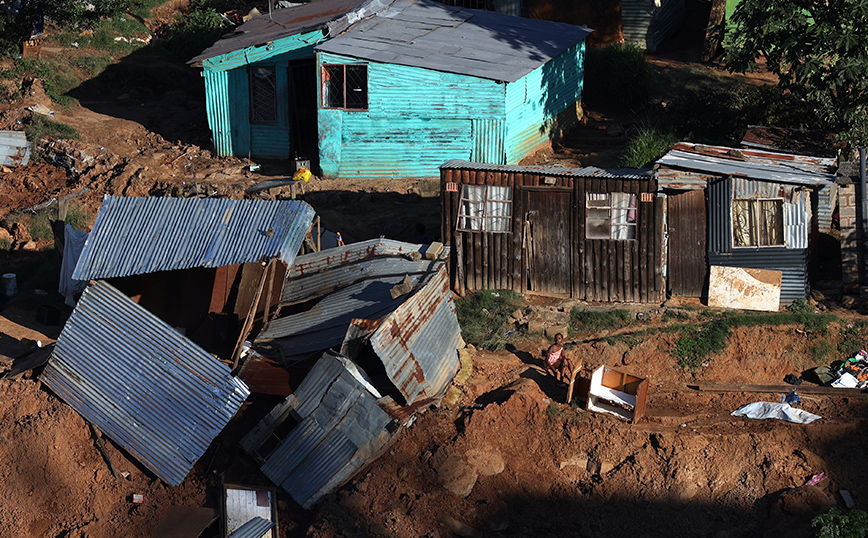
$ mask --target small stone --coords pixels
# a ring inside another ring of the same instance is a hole
[[[478,475],[477,470],[459,455],[453,454],[446,457],[442,464],[438,466],[437,471],[441,484],[449,491],[457,496],[464,498],[470,495],[476,483]]]
[[[488,451],[475,449],[471,449],[465,455],[467,462],[475,468],[480,475],[487,476],[493,476],[502,472],[505,467],[505,463],[499,451],[493,450]]]
[[[528,333],[546,333],[546,326],[544,321],[540,320],[530,320],[528,323]]]
[[[36,242],[31,240],[32,241],[28,241],[21,246],[21,250],[30,251],[34,251],[38,250],[38,246]]]
[[[565,336],[568,334],[568,325],[555,325],[546,328],[545,331],[546,336],[553,339],[556,334],[561,334]]]
[[[594,459],[589,459],[587,462],[587,470],[592,474],[596,475],[600,474],[601,467],[601,463]]]
[[[576,466],[581,468],[588,469],[588,460],[587,456],[579,455],[564,461],[560,462],[559,467],[561,470],[568,466]]]
[[[600,474],[603,475],[607,474],[614,469],[614,465],[608,462],[601,462],[600,467]]]

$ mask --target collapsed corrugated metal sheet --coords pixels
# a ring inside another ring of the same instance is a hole
[[[326,352],[301,383],[297,391],[274,409],[260,424],[241,441],[242,447],[262,464],[262,472],[291,495],[303,507],[308,508],[321,497],[351,477],[388,442],[391,436],[387,428],[393,420],[378,404],[380,396],[354,363],[336,353]],[[293,420],[298,424],[275,446],[269,443],[280,426],[287,420]]]
[[[23,131],[0,131],[0,165],[15,166],[28,164],[31,154],[31,145]]]
[[[379,323],[379,326],[369,338],[372,347],[385,366],[387,374],[410,405],[419,398],[440,396],[445,392],[447,386],[459,368],[457,350],[460,346],[461,338],[452,293],[449,288],[449,280],[445,266],[441,266],[437,272],[425,286]]]
[[[229,538],[261,538],[270,530],[275,526],[274,522],[266,520],[261,517],[257,517],[247,522],[230,535]]]
[[[712,174],[813,186],[821,186],[835,180],[836,163],[834,159],[713,146],[682,142],[673,146],[668,153],[656,161],[659,165]],[[661,187],[667,186],[661,181]]]
[[[229,368],[107,283],[99,280],[86,289],[58,339],[54,352],[41,378],[57,395],[165,482],[174,485],[180,484],[214,439],[238,410],[249,394],[246,384],[231,375]]]
[[[420,252],[422,246],[386,240],[375,240],[322,251],[314,254],[300,256],[288,272],[283,293],[283,303],[293,303],[322,298],[308,310],[272,320],[255,341],[258,350],[265,356],[276,356],[274,347],[280,347],[286,356],[303,355],[341,345],[348,327],[352,319],[380,319],[396,309],[407,299],[406,295],[392,299],[391,288],[402,281],[406,274],[412,282],[415,291],[424,286],[445,262],[441,260],[426,260],[414,261],[402,255],[412,252]]]
[[[591,166],[578,168],[555,165],[534,165],[528,166],[489,164],[469,162],[458,159],[452,159],[442,164],[439,169],[459,169],[514,173],[526,173],[550,176],[563,176],[590,177],[614,179],[649,179],[651,175],[651,169],[630,169],[606,170]]]
[[[268,258],[277,257],[289,265],[293,263],[314,216],[313,208],[302,201],[280,201],[183,198],[127,198],[106,195],[73,274],[73,279],[86,280],[198,267],[217,267],[257,261]]]
[[[316,50],[384,63],[410,66],[509,82],[518,80],[575,44],[584,40],[591,30],[569,24],[516,17],[493,12],[449,6],[430,0],[397,0],[375,14],[352,25],[347,31],[317,46]]]

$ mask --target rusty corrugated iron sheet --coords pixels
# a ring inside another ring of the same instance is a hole
[[[578,168],[555,165],[508,165],[477,163],[456,159],[452,159],[447,161],[440,166],[440,170],[449,169],[476,170],[496,172],[519,173],[526,173],[553,176],[589,177],[613,179],[649,179],[651,175],[651,169],[629,169],[607,170],[591,166]]]
[[[23,131],[0,131],[0,165],[12,166],[27,165],[31,155],[31,145]]]
[[[217,267],[257,261],[277,257],[289,265],[293,263],[313,219],[314,211],[308,203],[293,200],[281,201],[185,198],[121,197],[106,195],[73,274],[75,280],[116,277],[198,267]]]
[[[709,174],[797,184],[813,186],[821,186],[834,181],[837,167],[834,159],[828,158],[788,154],[681,142],[672,146],[669,152],[658,160],[656,164],[667,167],[702,172]]]
[[[239,409],[250,393],[242,381],[232,376],[229,368],[109,284],[98,280],[86,289],[60,335],[53,353],[40,379],[69,405],[169,485],[179,485],[215,438]]]

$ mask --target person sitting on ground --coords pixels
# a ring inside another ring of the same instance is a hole
[[[569,380],[572,370],[572,363],[566,356],[563,344],[563,335],[559,333],[555,335],[555,343],[548,348],[544,362],[546,371],[552,372],[556,379],[559,371],[561,375],[561,384],[566,386],[566,381]]]

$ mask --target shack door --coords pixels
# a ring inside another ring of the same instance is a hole
[[[310,160],[314,171],[318,170],[318,153],[317,104],[318,90],[315,61],[313,57],[289,62],[289,76],[290,144],[295,158]]]
[[[571,225],[573,221],[571,197],[571,190],[567,189],[543,188],[543,190],[523,189],[524,195],[523,258],[525,262],[526,287],[528,292],[544,295],[571,296]]]
[[[706,238],[707,230],[705,190],[693,190],[668,196],[668,233],[669,237],[668,280],[669,291],[672,296],[689,297],[701,297],[708,275]]]

